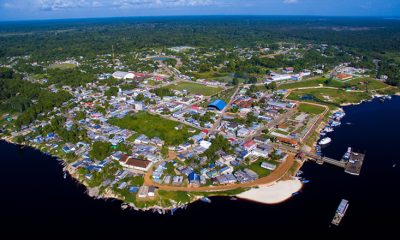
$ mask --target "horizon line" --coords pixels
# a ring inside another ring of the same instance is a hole
[[[390,16],[368,15],[300,15],[302,14],[297,15],[265,14],[192,14],[190,15],[152,15],[130,16],[110,16],[88,17],[79,17],[57,18],[46,18],[16,19],[12,19],[4,20],[0,19],[0,23],[11,22],[29,22],[52,21],[79,20],[84,20],[107,19],[112,19],[135,18],[163,18],[186,17],[311,17],[342,18],[372,18],[386,20],[400,20],[400,16]]]

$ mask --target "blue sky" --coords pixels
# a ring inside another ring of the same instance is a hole
[[[194,15],[313,15],[336,16],[400,16],[400,0],[0,0],[0,20],[38,19],[82,18],[101,17],[142,16]]]

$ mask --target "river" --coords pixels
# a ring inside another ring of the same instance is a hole
[[[397,138],[400,134],[400,96],[384,103],[375,100],[355,106],[345,107],[346,115],[341,126],[328,135],[334,141],[322,151],[329,157],[340,158],[349,145],[356,150],[367,153],[360,176],[352,176],[344,173],[343,169],[328,165],[319,165],[310,162],[303,165],[304,177],[312,181],[304,186],[300,194],[285,202],[277,205],[264,205],[242,200],[233,201],[223,197],[212,198],[212,204],[200,202],[193,203],[185,210],[177,210],[174,216],[154,214],[150,212],[128,211],[121,210],[119,201],[109,201],[91,199],[84,193],[85,189],[70,178],[63,179],[62,167],[55,159],[30,148],[21,149],[16,146],[0,141],[0,182],[1,191],[0,210],[1,221],[0,230],[2,234],[11,233],[15,236],[29,236],[57,232],[57,236],[102,236],[121,236],[133,238],[140,235],[151,237],[159,235],[175,237],[226,236],[273,236],[296,237],[319,236],[323,238],[338,236],[368,236],[373,233],[391,234],[399,222],[395,220],[400,214],[400,198],[398,192],[400,188],[400,157],[396,151],[399,144]],[[350,203],[347,213],[339,227],[328,226],[342,197],[348,199]]]

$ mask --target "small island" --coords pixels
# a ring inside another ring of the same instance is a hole
[[[65,177],[69,176],[87,187],[88,194],[96,198],[113,198],[122,200],[124,208],[130,207],[140,210],[173,210],[198,200],[209,201],[208,196],[224,196],[237,197],[270,204],[282,202],[298,192],[303,185],[298,173],[305,160],[336,165],[352,173],[361,169],[352,170],[344,159],[334,160],[320,156],[321,135],[339,125],[344,113],[341,107],[351,104],[357,104],[374,98],[398,94],[399,90],[385,75],[377,76],[376,71],[381,72],[383,65],[366,64],[356,53],[325,44],[310,44],[273,42],[264,47],[219,49],[190,46],[180,46],[162,49],[156,48],[136,50],[128,55],[111,52],[90,57],[72,57],[55,61],[40,60],[35,56],[14,56],[3,60],[0,71],[0,90],[1,108],[0,133],[1,139],[24,147],[29,146],[56,157],[64,165]],[[320,64],[314,64],[317,55]]]

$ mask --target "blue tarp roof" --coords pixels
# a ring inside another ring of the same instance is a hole
[[[226,103],[223,100],[217,99],[213,101],[208,105],[208,107],[212,107],[217,109],[221,111],[222,110],[226,107]]]

